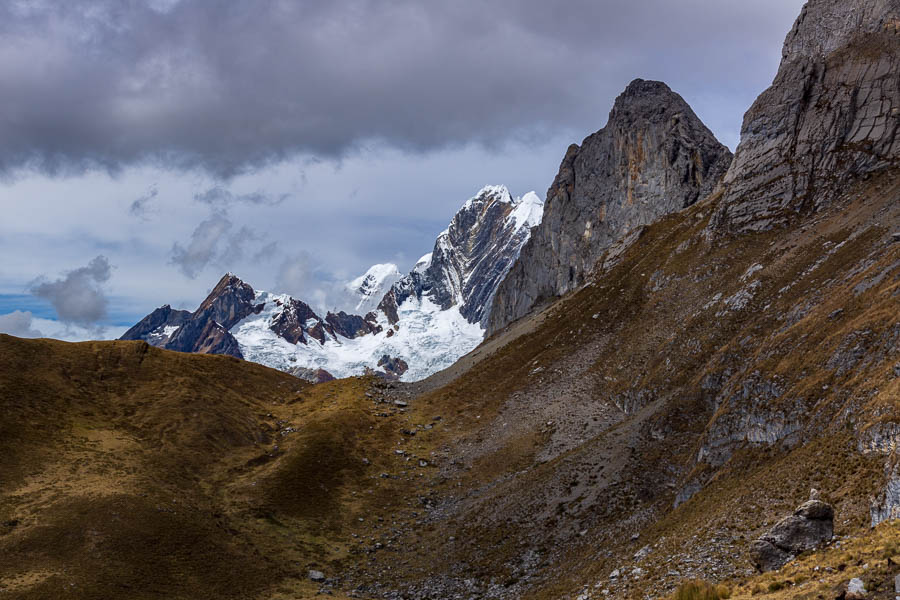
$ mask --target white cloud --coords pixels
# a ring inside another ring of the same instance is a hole
[[[44,335],[40,330],[33,328],[34,318],[31,312],[17,310],[7,314],[0,315],[0,333],[4,333],[18,337],[31,338],[44,337]]]

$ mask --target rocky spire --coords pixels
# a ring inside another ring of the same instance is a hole
[[[794,214],[814,212],[832,203],[855,180],[900,163],[900,77],[900,0],[809,0],[785,41],[781,65],[772,86],[759,97],[744,117],[740,144],[725,180],[726,192],[710,226],[718,233],[765,230],[786,223]]]
[[[569,146],[556,178],[548,191],[543,220],[496,294],[490,320],[489,333],[523,316],[544,299],[555,297],[579,286],[608,247],[630,231],[690,205],[709,194],[719,183],[731,161],[731,152],[718,141],[682,98],[663,83],[636,79],[616,100],[606,127],[588,137],[582,144]]]

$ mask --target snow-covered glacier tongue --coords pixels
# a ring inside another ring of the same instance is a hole
[[[122,339],[143,339],[152,344],[180,351],[229,354],[313,380],[358,375],[370,371],[388,378],[415,381],[448,367],[483,341],[494,293],[543,215],[543,203],[534,191],[515,199],[505,186],[487,186],[467,201],[438,236],[431,252],[422,257],[406,275],[401,276],[395,264],[378,264],[347,284],[348,306],[364,316],[341,311],[320,317],[308,304],[284,294],[256,291],[232,274],[226,274],[195,313],[157,309],[128,332]]]

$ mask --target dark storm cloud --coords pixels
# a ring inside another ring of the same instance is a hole
[[[31,287],[31,293],[50,302],[54,308],[61,322],[90,328],[95,327],[107,316],[108,300],[102,286],[111,276],[111,267],[106,257],[101,255],[91,260],[88,265],[68,272],[62,277],[54,281],[48,281],[44,278],[34,281]]]
[[[416,152],[475,142],[495,146],[567,127],[585,134],[601,126],[613,96],[633,77],[665,77],[686,96],[692,86],[727,95],[777,52],[787,15],[797,15],[800,0],[684,0],[600,1],[495,0],[490,2],[422,2],[418,0],[270,1],[250,2],[105,0],[55,2],[19,1],[0,4],[0,175],[24,167],[51,173],[71,173],[94,167],[112,170],[143,161],[174,168],[202,168],[224,177],[300,153],[334,159],[374,142]],[[746,106],[727,107],[736,123]]]

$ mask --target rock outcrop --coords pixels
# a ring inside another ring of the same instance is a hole
[[[782,519],[761,537],[750,544],[750,557],[757,569],[763,572],[778,569],[802,552],[811,550],[832,539],[834,511],[830,505],[818,499],[815,490],[812,498],[803,504],[791,515]]]
[[[292,344],[307,343],[307,336],[317,339],[323,344],[324,340],[324,332],[321,327],[317,327],[319,318],[309,305],[304,302],[292,298],[284,304],[284,309],[274,318],[269,327],[276,334]],[[310,327],[310,321],[315,321],[314,325]]]
[[[762,94],[745,115],[740,144],[725,180],[725,195],[710,224],[717,234],[764,230],[783,225],[794,215],[811,213],[833,203],[851,182],[900,163],[900,77],[900,0],[810,0],[785,40],[781,65],[772,86]]]
[[[401,359],[387,355],[383,355],[376,365],[382,368],[387,379],[398,380],[409,368],[407,363]]]
[[[632,231],[693,204],[713,191],[727,170],[732,157],[730,151],[718,141],[682,98],[663,83],[637,79],[631,83],[616,101],[604,128],[585,139],[581,146],[573,145],[568,149],[555,179],[548,191],[543,220],[521,252],[519,259],[498,289],[489,322],[489,334],[526,314],[543,301],[563,294],[581,285],[605,251],[615,242]]]
[[[368,313],[364,318],[357,315],[350,315],[341,310],[338,313],[329,312],[326,316],[325,321],[330,328],[331,335],[338,334],[349,339],[353,339],[357,337],[382,331],[382,327],[377,324],[377,315],[373,312]]]
[[[150,313],[121,336],[121,340],[143,340],[155,346],[164,346],[169,340],[170,335],[192,316],[190,311],[173,309],[167,304]]]
[[[327,371],[323,369],[315,369],[303,367],[295,367],[286,371],[297,378],[314,383],[323,383],[334,380],[336,378]]]

